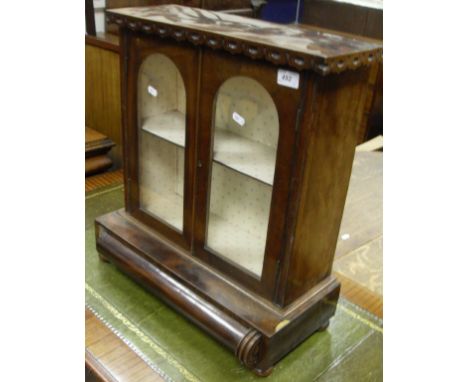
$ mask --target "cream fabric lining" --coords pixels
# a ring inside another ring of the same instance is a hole
[[[183,230],[183,196],[185,132],[185,116],[186,94],[182,78],[175,64],[166,56],[159,54],[153,54],[144,61],[140,69],[139,76],[138,105],[140,130],[139,135],[140,148],[139,153],[140,208],[162,220],[181,231]],[[148,85],[157,90],[157,97],[152,96],[148,90]]]
[[[140,142],[140,208],[161,219],[182,232],[183,227],[183,177],[184,149],[146,132],[142,130]]]
[[[219,90],[216,101],[214,144],[209,216],[207,235],[207,246],[225,258],[260,277],[262,273],[268,224],[269,220],[279,127],[278,114],[273,100],[263,86],[253,79],[245,77],[233,77],[225,82]],[[234,113],[241,116],[245,122],[243,126],[234,119]]]
[[[262,271],[272,191],[272,187],[214,162],[212,169],[212,174],[209,216],[207,236],[207,246],[225,258],[260,277]]]

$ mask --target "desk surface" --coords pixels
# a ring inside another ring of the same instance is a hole
[[[378,317],[382,317],[382,183],[382,153],[364,152],[356,155],[336,252],[334,272],[342,283],[341,295],[349,301]],[[155,364],[143,361],[144,354],[137,355],[138,351],[133,350],[124,342],[125,336],[116,334],[88,309],[86,309],[86,364],[101,380],[112,381],[157,381],[174,380]],[[121,172],[117,172],[89,178],[86,181],[87,192],[99,192],[99,188],[106,184],[118,185],[122,178]],[[364,360],[361,354],[356,363],[350,364],[341,379],[352,374]],[[371,378],[368,380],[379,380],[378,373]],[[381,331],[378,326],[374,326],[377,332]],[[353,351],[358,356],[359,348]],[[379,349],[377,353],[381,354],[381,344]],[[271,377],[276,376],[274,371]],[[369,320],[371,326],[375,325]]]

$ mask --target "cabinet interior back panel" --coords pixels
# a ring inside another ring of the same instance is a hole
[[[140,145],[139,176],[140,182],[140,208],[181,231],[183,227],[183,197],[184,149],[175,145],[141,130]]]
[[[144,60],[140,68],[139,77],[138,105],[139,115],[139,125],[141,126],[148,118],[161,116],[165,113],[172,113],[176,111],[185,116],[186,110],[186,96],[184,83],[179,71],[173,62],[167,56],[160,54],[152,54]]]
[[[262,272],[272,193],[272,187],[217,163],[213,162],[207,238],[207,246],[221,256],[259,276]]]
[[[216,107],[215,124],[216,128],[226,130],[231,133],[236,134],[269,147],[276,149],[278,138],[278,116],[276,105],[267,91],[260,83],[253,79],[242,76],[237,76],[229,79],[221,86],[216,99]]]

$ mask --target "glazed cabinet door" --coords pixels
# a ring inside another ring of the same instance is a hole
[[[126,114],[127,118],[125,131],[128,151],[126,167],[127,185],[127,210],[137,218],[185,248],[190,248],[192,235],[193,201],[196,99],[198,64],[198,52],[191,46],[171,44],[164,41],[151,39],[143,35],[131,34],[125,38],[130,38],[129,50],[123,63],[128,79],[122,93],[131,99],[123,103],[131,106]]]
[[[295,141],[296,121],[299,113],[302,89],[298,82],[296,89],[278,84],[278,67],[266,63],[233,56],[207,49],[203,52],[200,95],[198,161],[197,214],[195,230],[195,254],[230,277],[237,279],[257,292],[271,298],[274,292],[276,275],[282,248]]]

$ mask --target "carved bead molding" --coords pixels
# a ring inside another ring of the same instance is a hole
[[[255,330],[250,330],[244,337],[239,344],[235,352],[236,356],[247,368],[252,369],[257,365],[260,360],[261,352],[261,341],[262,337],[260,333]]]
[[[287,65],[297,70],[312,70],[324,76],[333,73],[339,73],[345,70],[356,69],[362,66],[370,65],[375,62],[379,62],[382,58],[382,54],[381,50],[352,54],[342,58],[324,59],[326,58],[313,58],[307,55],[289,51],[285,49],[270,47],[251,43],[246,43],[241,41],[210,34],[202,31],[194,31],[184,28],[175,27],[155,22],[144,22],[128,17],[112,14],[106,14],[106,21],[136,32],[142,32],[151,35],[155,35],[162,38],[171,38],[179,42],[184,41],[190,42],[194,45],[204,45],[212,49],[221,49],[233,54],[241,54],[255,60],[262,59],[281,66]]]

